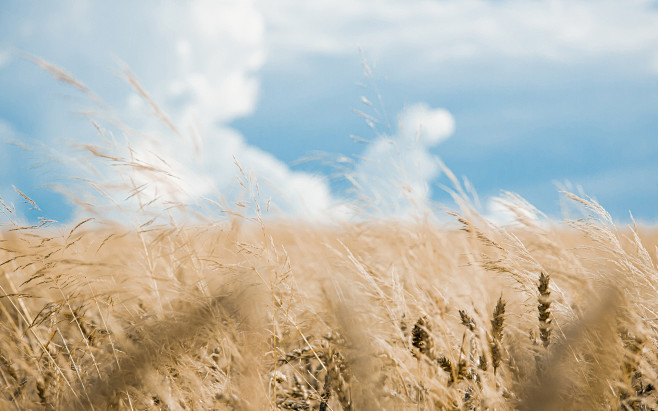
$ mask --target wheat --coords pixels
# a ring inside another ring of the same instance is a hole
[[[431,327],[428,316],[425,316],[418,319],[412,330],[412,346],[416,348],[420,354],[422,354],[434,360],[433,345],[434,347],[433,339],[430,333]]]
[[[195,408],[361,409],[365,391],[375,392],[380,407],[398,409],[413,407],[509,408],[516,398],[527,398],[519,388],[533,374],[545,382],[553,364],[564,364],[565,359],[551,359],[565,344],[556,332],[554,318],[560,314],[565,328],[576,322],[569,310],[556,311],[554,285],[563,277],[541,273],[532,294],[510,288],[505,299],[497,295],[494,310],[483,309],[476,297],[470,307],[454,290],[491,298],[494,290],[506,284],[506,278],[480,280],[452,282],[450,274],[440,272],[438,278],[423,274],[426,265],[407,257],[394,243],[412,244],[418,238],[407,228],[400,229],[393,244],[389,233],[372,231],[367,238],[358,230],[296,233],[292,227],[270,227],[273,244],[285,244],[287,255],[271,253],[270,265],[290,258],[294,275],[273,285],[278,308],[254,303],[273,293],[246,265],[266,261],[255,246],[250,254],[238,252],[259,237],[245,228],[229,237],[221,232],[205,233],[194,227],[184,233],[165,229],[144,234],[153,258],[163,270],[169,262],[177,266],[170,277],[156,278],[165,310],[161,310],[148,279],[135,274],[144,265],[135,245],[141,241],[137,234],[114,235],[79,226],[72,236],[85,235],[68,249],[70,229],[59,239],[51,233],[29,237],[27,230],[14,234],[0,245],[5,268],[11,268],[13,288],[6,276],[0,284],[8,292],[0,301],[4,336],[0,339],[2,399],[25,407],[30,403],[50,409],[61,409],[65,402],[81,409],[90,407],[84,389],[95,406],[161,408],[181,402]],[[596,352],[596,339],[605,337],[595,328],[570,344],[579,361],[556,388],[559,393],[593,390],[591,373],[608,373],[610,368],[594,367],[594,360],[615,363],[619,375],[609,374],[617,396],[582,396],[606,408],[615,401],[628,407],[650,406],[655,401],[653,330],[619,331],[617,355]],[[359,274],[353,262],[322,267],[308,250],[313,241],[318,241],[317,253],[331,237],[336,235],[370,271]],[[361,298],[327,294],[322,282],[338,269],[346,273],[343,281],[364,285]],[[548,359],[522,357],[527,329],[539,327],[538,341],[547,348]],[[397,293],[385,268],[402,260],[406,269],[405,301],[391,300]],[[432,242],[472,247],[463,233],[433,233]],[[408,330],[408,340],[401,339],[401,313],[416,311],[421,304],[423,313]],[[273,314],[278,316],[276,357],[264,335]],[[530,297],[539,301],[531,323],[521,309]],[[575,234],[560,234],[566,247],[580,238]],[[266,393],[272,378],[277,378],[277,394]],[[206,261],[205,273],[195,270],[192,261]],[[585,311],[589,304],[570,299],[571,304]],[[187,250],[213,258],[191,259]],[[73,256],[84,256],[86,264],[75,263]],[[485,292],[477,287],[478,281],[488,281]],[[595,284],[583,283],[594,296]],[[190,278],[204,278],[204,288]],[[451,306],[465,307],[451,315]],[[489,312],[489,320],[480,317],[480,312]],[[335,308],[341,298],[345,308]],[[460,265],[456,258],[447,264]],[[479,324],[491,324],[485,331]]]
[[[0,199],[4,225],[0,233],[0,409],[270,409],[371,410],[388,409],[638,409],[658,409],[658,271],[655,257],[648,252],[658,244],[658,231],[651,228],[618,229],[600,204],[568,194],[593,217],[547,228],[526,216],[533,209],[516,197],[509,203],[519,220],[516,226],[498,227],[474,211],[460,186],[454,192],[460,211],[416,221],[366,218],[334,227],[268,218],[257,181],[235,161],[245,200],[234,207],[213,202],[229,219],[214,219],[180,203],[163,203],[148,195],[150,181],[138,184],[133,177],[140,172],[167,181],[176,179],[164,158],[156,165],[145,163],[132,147],[116,147],[108,131],[93,123],[106,145],[82,147],[89,164],[109,166],[124,173],[126,184],[107,184],[83,178],[109,208],[80,197],[71,198],[89,215],[67,225],[55,226],[48,219],[22,225],[15,207]],[[130,73],[125,75],[169,132],[180,137],[180,131]],[[57,67],[35,60],[59,79],[90,95],[88,88]],[[16,193],[31,211],[39,211],[32,194],[16,189]],[[119,199],[140,204],[129,212]],[[123,217],[117,222],[103,214],[108,210]],[[464,228],[433,222],[449,219]],[[446,175],[458,186],[458,179],[446,170]],[[175,181],[166,187],[180,190]]]
[[[471,332],[475,332],[476,325],[475,320],[471,317],[463,310],[459,310],[460,318],[461,316],[461,321],[462,325],[466,326]]]
[[[542,273],[540,275],[538,288],[539,294],[538,300],[539,304],[538,306],[539,316],[538,315],[540,338],[545,348],[550,344],[551,326],[552,318],[551,320],[550,306],[551,304],[549,286],[550,277]]]
[[[503,337],[504,323],[505,307],[506,303],[500,297],[497,302],[496,306],[493,313],[493,317],[491,321],[491,340],[490,345],[493,369],[495,374],[500,365],[502,358],[502,349],[501,345]]]

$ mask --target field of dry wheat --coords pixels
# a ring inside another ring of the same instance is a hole
[[[178,189],[164,159],[157,167],[138,158],[132,148],[117,149],[115,138],[91,119],[106,147],[82,146],[96,161],[84,175],[101,176],[98,161],[124,173],[120,182],[81,180],[101,196],[67,193],[79,212],[71,225],[54,225],[45,219],[24,227],[13,206],[0,200],[0,409],[261,410],[589,410],[593,409],[658,410],[658,230],[648,226],[617,226],[602,207],[587,197],[563,193],[583,217],[559,222],[549,219],[518,196],[507,192],[504,203],[514,222],[498,225],[476,211],[475,202],[447,168],[443,170],[453,184],[453,210],[418,212],[416,218],[383,219],[365,215],[347,222],[324,225],[262,216],[269,204],[261,206],[257,182],[251,180],[236,161],[238,180],[248,198],[214,219],[176,202],[158,200],[157,183],[174,193]],[[62,70],[39,60],[35,61],[55,77],[94,97],[93,93]],[[178,131],[131,76],[127,80],[174,132]],[[27,195],[15,189],[30,208],[39,208]],[[93,201],[106,198],[108,206]]]
[[[292,222],[242,218],[201,225],[166,224],[138,229],[117,225],[100,225],[96,219],[67,227],[7,227],[0,236],[0,409],[196,409],[399,410],[612,409],[649,410],[658,407],[656,388],[658,368],[658,278],[656,251],[658,232],[640,227],[616,227],[596,203],[570,195],[585,210],[585,218],[561,223],[531,218],[522,200],[509,205],[518,211],[517,223],[498,227],[464,205],[450,217],[455,224],[441,224],[425,219],[412,222],[369,220],[334,226],[315,226]]]

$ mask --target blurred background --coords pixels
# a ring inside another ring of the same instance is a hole
[[[600,202],[617,221],[629,222],[629,209],[639,221],[656,222],[658,212],[658,1],[523,0],[390,0],[272,1],[226,0],[93,2],[86,0],[35,3],[4,0],[0,2],[0,196],[28,220],[36,218],[11,185],[35,199],[45,216],[65,223],[76,217],[78,208],[62,193],[79,172],[77,156],[65,147],[98,142],[99,136],[88,118],[120,118],[140,133],[116,133],[117,140],[127,139],[145,161],[154,153],[169,161],[188,199],[208,197],[237,202],[235,157],[241,166],[263,184],[265,194],[282,214],[318,221],[351,214],[349,204],[364,196],[380,215],[398,215],[408,208],[450,201],[441,185],[449,185],[437,157],[460,178],[465,175],[478,193],[482,212],[495,217],[499,209],[492,200],[504,190],[518,193],[553,218],[563,217],[559,188],[580,189]],[[30,61],[24,53],[41,58],[69,72],[106,103],[102,106]],[[179,134],[159,130],[149,104],[125,79],[126,67],[175,124]]]

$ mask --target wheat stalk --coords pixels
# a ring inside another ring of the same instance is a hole
[[[490,344],[493,368],[495,374],[500,365],[502,359],[501,344],[503,336],[505,308],[506,303],[503,301],[501,296],[498,300],[495,308],[493,312],[493,317],[491,321],[491,340]]]
[[[550,277],[542,272],[540,275],[538,287],[539,294],[538,301],[538,306],[539,316],[538,314],[539,324],[540,338],[545,348],[547,348],[550,343],[551,329],[551,321],[552,323],[550,308],[551,303],[549,287]]]

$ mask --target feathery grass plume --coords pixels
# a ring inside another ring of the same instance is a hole
[[[506,303],[501,296],[498,300],[493,313],[493,317],[491,321],[491,338],[490,345],[493,369],[495,374],[500,365],[502,358],[501,345],[503,336],[505,308]]]
[[[539,295],[538,300],[539,304],[538,306],[539,316],[538,314],[539,324],[540,338],[544,347],[547,348],[550,343],[551,329],[551,322],[552,322],[550,310],[550,304],[551,306],[549,286],[550,277],[542,272],[540,275],[538,287]]]

